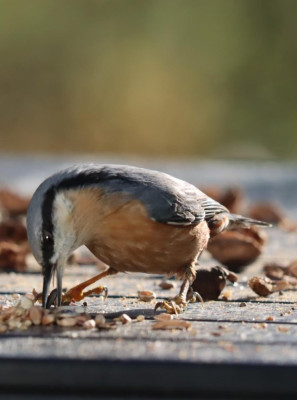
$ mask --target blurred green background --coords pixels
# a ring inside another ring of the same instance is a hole
[[[174,157],[288,158],[295,159],[297,155],[297,0],[66,0],[0,0],[0,152],[71,153],[75,152],[127,154]]]

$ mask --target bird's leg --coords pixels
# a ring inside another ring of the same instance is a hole
[[[106,286],[100,286],[85,292],[83,290],[87,287],[101,279],[107,276],[112,275],[118,272],[112,268],[110,268],[105,271],[93,277],[88,280],[81,283],[68,290],[62,297],[62,304],[69,304],[73,301],[79,301],[92,294],[100,294],[104,292],[104,298],[107,298],[108,291]]]
[[[194,302],[198,300],[203,301],[201,297],[198,293],[194,292],[190,298],[187,298],[187,294],[189,289],[193,282],[196,276],[196,272],[193,265],[187,267],[184,273],[184,278],[179,294],[171,300],[166,301],[158,302],[155,307],[155,312],[159,308],[164,309],[171,314],[177,314],[183,312],[189,302]]]

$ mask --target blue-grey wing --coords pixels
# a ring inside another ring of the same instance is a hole
[[[227,209],[207,196],[192,185],[188,183],[161,172],[136,167],[121,165],[88,165],[71,168],[65,171],[61,174],[61,179],[58,188],[72,188],[84,186],[96,186],[108,192],[120,192],[127,195],[127,199],[131,198],[139,200],[146,207],[148,214],[152,219],[163,223],[181,225],[188,225],[197,224],[202,221],[210,219],[215,213],[228,211]]]

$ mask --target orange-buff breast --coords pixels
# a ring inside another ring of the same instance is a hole
[[[138,201],[125,198],[122,194],[105,194],[96,189],[89,189],[78,195],[68,194],[74,205],[73,213],[77,234],[82,236],[82,241],[93,253],[99,259],[111,267],[119,271],[168,274],[181,272],[192,263],[207,245],[209,237],[209,230],[206,222],[204,221],[196,225],[188,226],[179,226],[160,223],[150,219],[144,205]]]

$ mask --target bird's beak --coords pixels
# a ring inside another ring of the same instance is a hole
[[[42,304],[43,308],[49,308],[47,304],[47,300],[49,292],[49,289],[53,274],[55,267],[55,265],[50,264],[43,267],[43,277],[44,275],[43,282],[43,287],[42,300]]]
[[[62,300],[62,285],[63,269],[62,265],[58,263],[59,264],[50,264],[46,266],[45,267],[43,271],[44,278],[43,281],[43,287],[42,304],[43,308],[50,308],[56,298],[57,298],[57,306],[61,306]],[[57,285],[57,290],[52,292],[50,296],[48,296],[49,292],[50,285],[53,275],[54,271],[56,271]],[[56,294],[53,298],[52,294]]]
[[[62,282],[63,272],[63,268],[61,264],[58,264],[56,268],[57,286],[57,305],[58,307],[61,306],[62,302]]]

